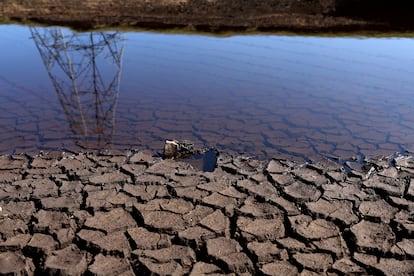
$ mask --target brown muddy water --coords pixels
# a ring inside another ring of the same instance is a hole
[[[414,150],[414,40],[407,38],[310,37],[270,35],[250,35],[223,37],[137,32],[115,32],[77,33],[64,28],[52,27],[46,28],[9,25],[0,25],[0,154],[57,150],[134,149],[148,149],[154,152],[162,151],[164,139],[187,139],[195,142],[198,147],[213,146],[226,153],[241,153],[262,159],[276,157],[300,160],[317,160],[323,157],[343,158],[385,155]]]

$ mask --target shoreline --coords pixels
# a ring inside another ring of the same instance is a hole
[[[241,156],[220,155],[214,172],[204,172],[185,162],[158,158],[145,151],[107,152],[98,154],[50,152],[33,155],[0,155],[0,262],[7,265],[0,267],[0,272],[31,275],[72,274],[103,275],[107,273],[121,275],[209,274],[266,275],[286,274],[299,275],[327,274],[331,275],[362,274],[406,275],[414,273],[414,180],[414,157],[401,155],[364,162],[363,170],[344,170],[343,166],[327,160],[312,164],[297,163],[286,160],[259,161]]]
[[[336,0],[302,1],[289,0],[283,1],[274,0],[260,1],[208,1],[198,0],[124,1],[116,0],[99,2],[95,0],[77,1],[57,1],[44,0],[39,3],[26,0],[18,1],[7,0],[0,3],[0,18],[4,21],[35,22],[45,24],[69,26],[73,28],[82,30],[113,27],[131,27],[151,29],[179,29],[202,32],[219,33],[230,31],[251,31],[270,32],[281,31],[317,33],[324,32],[347,32],[370,31],[395,32],[414,30],[414,24],[411,19],[411,15],[414,5],[403,1],[396,1],[392,3],[373,1],[346,1]]]

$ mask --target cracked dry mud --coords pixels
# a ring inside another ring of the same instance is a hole
[[[33,156],[17,155],[0,157],[0,275],[273,275],[342,275],[363,274],[414,275],[414,157],[402,156],[366,162],[364,171],[344,170],[342,166],[329,161],[312,164],[298,164],[283,160],[259,161],[241,157],[221,156],[214,172],[202,172],[183,162],[156,158],[143,152],[112,153],[94,154],[45,153]]]

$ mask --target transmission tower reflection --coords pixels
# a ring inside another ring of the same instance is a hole
[[[30,27],[32,37],[39,52],[57,94],[58,98],[66,117],[73,135],[74,141],[78,146],[84,149],[101,149],[111,144],[115,125],[115,114],[119,93],[124,45],[125,41],[121,32],[96,32],[78,33],[67,29],[56,27],[44,28]]]

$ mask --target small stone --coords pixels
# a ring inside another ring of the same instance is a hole
[[[177,158],[181,158],[192,154],[195,152],[194,145],[191,141],[183,140],[185,141],[170,140],[166,140],[164,146],[164,158],[170,158],[172,159]]]
[[[164,146],[164,154],[163,152],[164,158],[174,158],[178,155],[178,151],[179,147],[178,141],[170,140],[166,140]]]
[[[87,268],[87,261],[85,255],[85,253],[78,249],[76,245],[72,245],[60,250],[54,251],[48,255],[45,261],[44,267],[46,272],[50,275],[80,275],[84,274]]]
[[[263,274],[263,275],[270,276],[277,276],[281,275],[288,276],[294,276],[298,275],[298,269],[287,261],[276,261],[263,265],[260,270]]]
[[[357,224],[352,226],[350,229],[352,233],[355,237],[355,241],[356,245],[361,251],[366,252],[376,251],[383,252],[388,252],[393,244],[395,243],[395,235],[389,225],[381,223],[375,223],[363,220]]]

